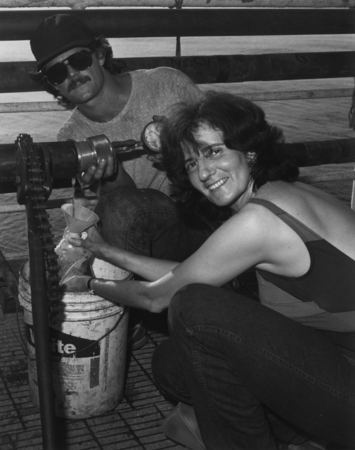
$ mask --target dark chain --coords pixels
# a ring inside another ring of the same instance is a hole
[[[23,169],[21,175],[27,179],[22,181],[23,194],[24,198],[23,200],[32,210],[33,222],[33,226],[37,235],[39,236],[42,248],[44,261],[47,292],[50,310],[58,307],[63,295],[63,290],[59,284],[59,265],[57,255],[54,250],[55,247],[48,214],[46,210],[47,200],[51,190],[48,158],[40,144],[34,145],[31,136],[24,134],[20,134],[17,139],[18,149],[22,158]]]

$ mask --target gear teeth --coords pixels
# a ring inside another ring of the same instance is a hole
[[[43,152],[40,146],[34,146],[32,139],[29,135],[20,135],[17,140],[18,144],[26,152],[26,162],[28,181],[28,196],[32,210],[34,214],[35,224],[40,234],[40,238],[43,249],[43,253],[45,268],[45,273],[47,288],[47,293],[49,302],[50,316],[52,316],[52,309],[59,310],[63,309],[62,299],[64,290],[59,284],[59,267],[57,254],[55,252],[55,247],[48,214],[46,210],[46,204],[49,192],[48,186],[46,186],[46,178]],[[59,316],[55,314],[57,321]]]

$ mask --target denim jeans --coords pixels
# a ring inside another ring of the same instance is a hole
[[[197,249],[211,232],[206,230],[195,230],[187,227],[180,217],[174,203],[169,197],[158,191],[151,189],[121,188],[100,197],[96,210],[101,220],[101,232],[104,238],[111,244],[138,254],[175,261],[182,261]]]
[[[184,288],[175,295],[169,309],[170,338],[160,345],[153,356],[153,374],[159,388],[164,395],[171,399],[192,404],[195,410],[203,439],[207,448],[215,450],[269,450],[277,448],[277,426],[273,431],[269,417],[279,418],[308,437],[334,448],[355,448],[355,366],[349,358],[345,357],[341,348],[333,343],[327,334],[295,322],[265,307],[259,303],[230,290],[195,283]]]

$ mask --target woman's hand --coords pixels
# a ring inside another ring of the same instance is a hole
[[[102,256],[104,248],[108,245],[99,233],[95,227],[91,227],[87,232],[83,232],[80,236],[73,235],[69,236],[68,240],[70,244],[76,247],[81,247],[86,249],[91,252],[95,256]]]
[[[71,275],[61,280],[60,284],[63,285],[68,292],[84,292],[88,291],[88,281],[92,278],[91,276],[83,275]]]

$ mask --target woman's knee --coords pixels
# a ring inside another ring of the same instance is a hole
[[[169,325],[173,328],[180,323],[192,325],[202,320],[202,311],[207,311],[207,306],[210,302],[211,294],[211,290],[218,289],[208,285],[197,283],[190,284],[180,289],[173,297],[170,304],[168,314]],[[212,296],[212,301],[217,297]]]
[[[203,327],[205,326],[210,327],[234,330],[241,327],[245,328],[246,324],[253,320],[254,314],[258,314],[260,308],[264,308],[257,302],[236,292],[229,289],[203,284],[196,283],[188,285],[178,291],[173,298],[170,304],[168,313],[169,325],[174,332],[191,329],[196,326]]]

